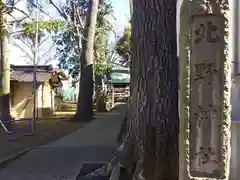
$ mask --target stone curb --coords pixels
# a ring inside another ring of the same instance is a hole
[[[14,154],[8,156],[4,158],[0,159],[0,171],[10,163],[16,160],[33,149],[35,148],[27,148]]]

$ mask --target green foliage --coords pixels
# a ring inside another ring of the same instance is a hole
[[[110,59],[110,55],[109,57],[110,51],[108,44],[108,37],[113,28],[112,24],[108,21],[107,17],[113,14],[113,9],[110,3],[103,1],[99,8],[100,8],[100,11],[99,11],[97,20],[95,37],[94,50],[94,68],[95,74],[100,75],[106,74],[109,69],[110,67],[111,69]]]
[[[4,4],[3,0],[0,0],[0,9],[4,8]]]
[[[54,32],[60,31],[59,30],[64,28],[64,25],[67,24],[63,21],[51,20],[45,21],[47,20],[42,20],[40,21],[24,22],[22,25],[22,31],[25,36],[31,36],[36,34],[37,30],[39,31],[43,31],[45,30],[49,32],[55,31]],[[38,24],[38,29],[37,26],[37,22]]]
[[[122,58],[121,64],[122,62],[123,64],[129,62],[131,54],[131,27],[132,26],[128,25],[124,28],[124,32],[123,35],[118,41],[115,48],[116,51]]]
[[[38,0],[26,0],[24,13],[26,17],[19,20],[18,19],[14,22],[15,24],[19,29],[17,32],[13,33],[12,38],[13,38],[20,41],[13,41],[13,44],[17,47],[21,49],[21,51],[25,53],[30,61],[30,63],[32,63],[34,55],[32,53],[36,50],[34,50],[36,43],[36,36],[38,33],[38,37],[37,39],[39,48],[42,45],[48,40],[49,36],[50,35],[55,34],[64,28],[67,24],[65,21],[57,20],[43,20],[41,14],[43,11],[42,9],[44,5],[44,1]],[[39,9],[39,16],[40,20],[33,20],[35,17],[34,11],[35,13],[38,7]],[[25,47],[24,48],[16,42],[20,42],[24,44]],[[53,46],[50,47],[49,50],[43,55],[47,55]],[[25,51],[25,49],[26,48],[28,48],[29,49]]]
[[[65,30],[59,33],[55,36],[53,37],[53,41],[55,42],[57,46],[56,51],[56,59],[57,57],[59,61],[58,65],[60,68],[68,70],[69,74],[74,78],[77,78],[79,73],[80,65],[79,59],[80,51],[77,45],[77,44],[73,31],[69,31],[68,29],[63,29]]]
[[[111,3],[107,0],[100,0],[100,2],[97,20],[96,29],[94,48],[94,57],[93,64],[95,73],[99,75],[104,74],[109,70],[110,66],[109,55],[110,51],[108,45],[108,37],[113,28],[109,21],[109,17],[113,15],[113,9]],[[80,66],[80,57],[81,49],[79,49],[78,43],[75,31],[74,29],[67,27],[69,28],[65,28],[63,32],[57,34],[53,39],[57,45],[57,52],[56,54],[59,60],[59,64],[58,64],[60,68],[67,69],[73,78],[77,78],[79,74]],[[79,11],[80,12],[86,12],[88,5],[88,0],[83,0],[85,1],[81,1],[81,5]],[[65,8],[70,17],[72,12],[71,7],[68,3]]]

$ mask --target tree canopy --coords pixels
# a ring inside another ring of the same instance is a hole
[[[100,1],[97,21],[94,48],[94,61],[93,59],[94,70],[96,74],[105,74],[109,67],[109,55],[110,51],[108,43],[108,38],[113,28],[110,19],[113,15],[113,9],[110,1],[105,0]],[[57,46],[56,56],[59,60],[59,67],[68,70],[70,75],[74,78],[78,78],[80,67],[80,59],[81,48],[76,40],[76,35],[77,33],[75,28],[71,26],[67,26],[69,27],[64,28],[62,32],[57,33],[53,38],[53,39]],[[89,2],[87,1],[81,1],[81,5],[77,6],[82,14],[81,18],[84,19],[87,7]],[[69,16],[73,18],[74,9],[69,2],[65,4],[65,11]]]
[[[66,25],[65,21],[52,19],[48,20],[42,17],[42,13],[38,13],[39,18],[37,20],[33,12],[36,12],[36,9],[42,8],[43,5],[42,2],[37,6],[35,0],[28,0],[26,6],[23,13],[29,16],[23,18],[19,17],[12,23],[15,27],[15,32],[11,32],[10,35],[11,44],[18,48],[23,54],[23,60],[29,64],[33,64],[35,60],[36,50],[40,53],[41,58],[37,58],[35,64],[48,64],[53,59],[50,55],[54,45],[51,40],[51,35],[56,33],[65,27]]]
[[[120,37],[116,44],[116,45],[115,49],[118,54],[121,58],[120,63],[126,66],[129,66],[129,64],[131,56],[131,25],[129,24],[125,26],[124,31],[122,37]]]

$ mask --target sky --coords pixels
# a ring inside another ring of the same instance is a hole
[[[114,11],[114,16],[116,19],[117,20],[112,20],[112,23],[117,36],[121,36],[123,32],[123,30],[125,26],[129,21],[130,19],[129,0],[111,0],[112,2],[113,7]],[[10,44],[9,47],[9,60],[11,64],[15,64],[20,65],[26,64],[24,55],[19,48]],[[55,17],[57,16],[57,12],[52,8],[51,8],[47,11],[49,11],[51,17]],[[24,9],[24,1],[26,0],[24,0],[20,2],[17,7],[20,9]],[[17,17],[21,16],[21,13],[15,11],[14,16]],[[55,60],[50,63],[54,66],[58,65],[57,64],[57,60]],[[114,41],[115,39],[113,35],[111,38],[110,36],[110,41]],[[51,52],[50,58],[54,56],[55,52],[53,52],[55,51]],[[62,1],[64,0],[60,0],[58,1]],[[40,54],[41,56],[41,51]]]
[[[130,18],[130,17],[129,0],[112,0],[112,4],[115,12],[114,14],[117,19],[115,22],[115,28],[117,35],[121,35],[126,24],[129,22]]]
[[[111,20],[113,25],[116,36],[121,36],[123,32],[125,25],[129,22],[130,18],[129,0],[111,0],[114,11],[114,14],[115,20]],[[25,57],[23,57],[24,53],[22,53],[20,49],[12,45],[9,45],[9,59],[11,64],[17,64],[19,65],[26,64],[25,60],[24,62]],[[46,11],[48,11],[51,17],[57,18],[58,14],[54,8],[49,5]],[[179,31],[179,11],[182,0],[178,0],[177,5],[178,12],[177,13],[177,34]],[[25,1],[27,0],[20,0],[17,7],[20,9],[24,9]],[[110,43],[114,43],[116,41],[116,37],[112,34],[109,38]],[[55,54],[54,47],[50,54],[50,58],[53,58]],[[57,60],[53,60],[55,61],[51,61],[51,64],[56,67],[57,64]],[[19,12],[15,12],[14,15],[16,17],[23,15]],[[50,41],[43,45],[45,46],[43,47],[47,47],[51,45]],[[66,0],[55,0],[56,3],[58,1],[60,4]],[[44,51],[44,50],[45,49],[41,50]],[[41,51],[40,54],[41,56]]]

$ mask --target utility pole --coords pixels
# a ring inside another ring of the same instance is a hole
[[[36,31],[35,42],[34,57],[34,61],[33,63],[34,67],[33,74],[34,72],[33,77],[33,110],[32,127],[32,134],[36,133],[35,132],[36,126],[36,104],[37,102],[36,103],[37,96],[36,98],[37,92],[37,78],[36,74],[37,68],[36,69],[38,57],[38,43],[39,29],[38,25],[39,17],[39,4],[38,0],[36,0]]]

